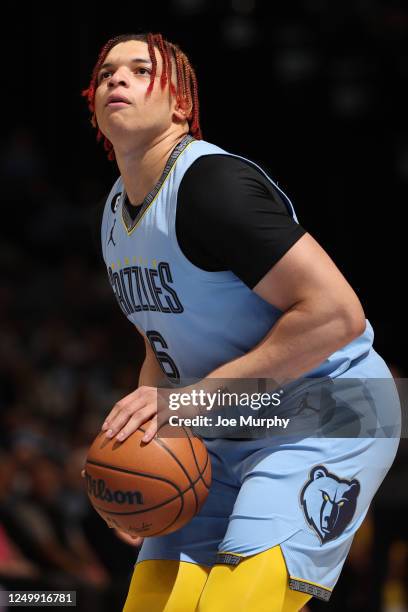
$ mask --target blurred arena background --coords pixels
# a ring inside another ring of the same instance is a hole
[[[3,25],[2,77],[4,103],[0,160],[2,183],[2,217],[0,233],[0,589],[77,589],[78,610],[121,611],[138,548],[120,539],[89,506],[80,474],[86,451],[113,404],[136,387],[144,352],[142,343],[120,311],[110,289],[97,240],[91,230],[96,204],[108,193],[118,173],[95,138],[81,90],[86,87],[101,46],[113,35],[136,31],[161,32],[189,55],[198,77],[203,139],[256,161],[279,183],[294,203],[300,223],[322,244],[356,291],[375,332],[374,346],[399,378],[407,377],[405,276],[406,244],[404,215],[408,192],[408,6],[395,0],[301,0],[286,3],[256,0],[175,0],[164,2],[110,4],[104,8],[98,3],[8,6],[11,16]],[[396,461],[373,503],[370,513],[358,534],[330,604],[312,601],[307,610],[408,611],[407,572],[408,449],[403,439]]]

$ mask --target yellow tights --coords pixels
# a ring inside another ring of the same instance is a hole
[[[280,547],[276,546],[261,553],[244,558],[238,565],[233,566],[216,563],[212,568],[192,563],[172,560],[146,560],[136,564],[123,612],[231,612],[294,612],[300,610],[312,596],[288,588],[288,573]]]

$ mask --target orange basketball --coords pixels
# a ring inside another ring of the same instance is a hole
[[[175,428],[167,424],[160,428],[159,436],[146,443],[141,440],[150,422],[146,422],[123,442],[106,438],[104,431],[99,433],[89,449],[85,465],[85,473],[88,496],[93,506],[110,527],[120,529],[132,535],[140,535],[145,537],[168,534],[179,529],[189,522],[199,511],[206,500],[211,482],[211,463],[205,444],[186,427],[177,428],[177,438],[174,432]],[[166,438],[166,432],[172,435]]]

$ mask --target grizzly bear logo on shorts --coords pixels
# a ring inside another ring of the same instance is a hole
[[[360,489],[360,483],[355,479],[351,480],[341,479],[334,474],[329,472],[325,466],[319,465],[313,468],[309,475],[309,479],[302,488],[300,498],[306,520],[318,535],[322,544],[334,539],[340,535],[350,522],[354,514]]]

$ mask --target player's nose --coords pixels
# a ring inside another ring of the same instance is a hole
[[[129,84],[129,75],[128,70],[125,66],[120,66],[113,72],[108,80],[108,87],[113,88],[119,85],[123,85],[128,86]]]

